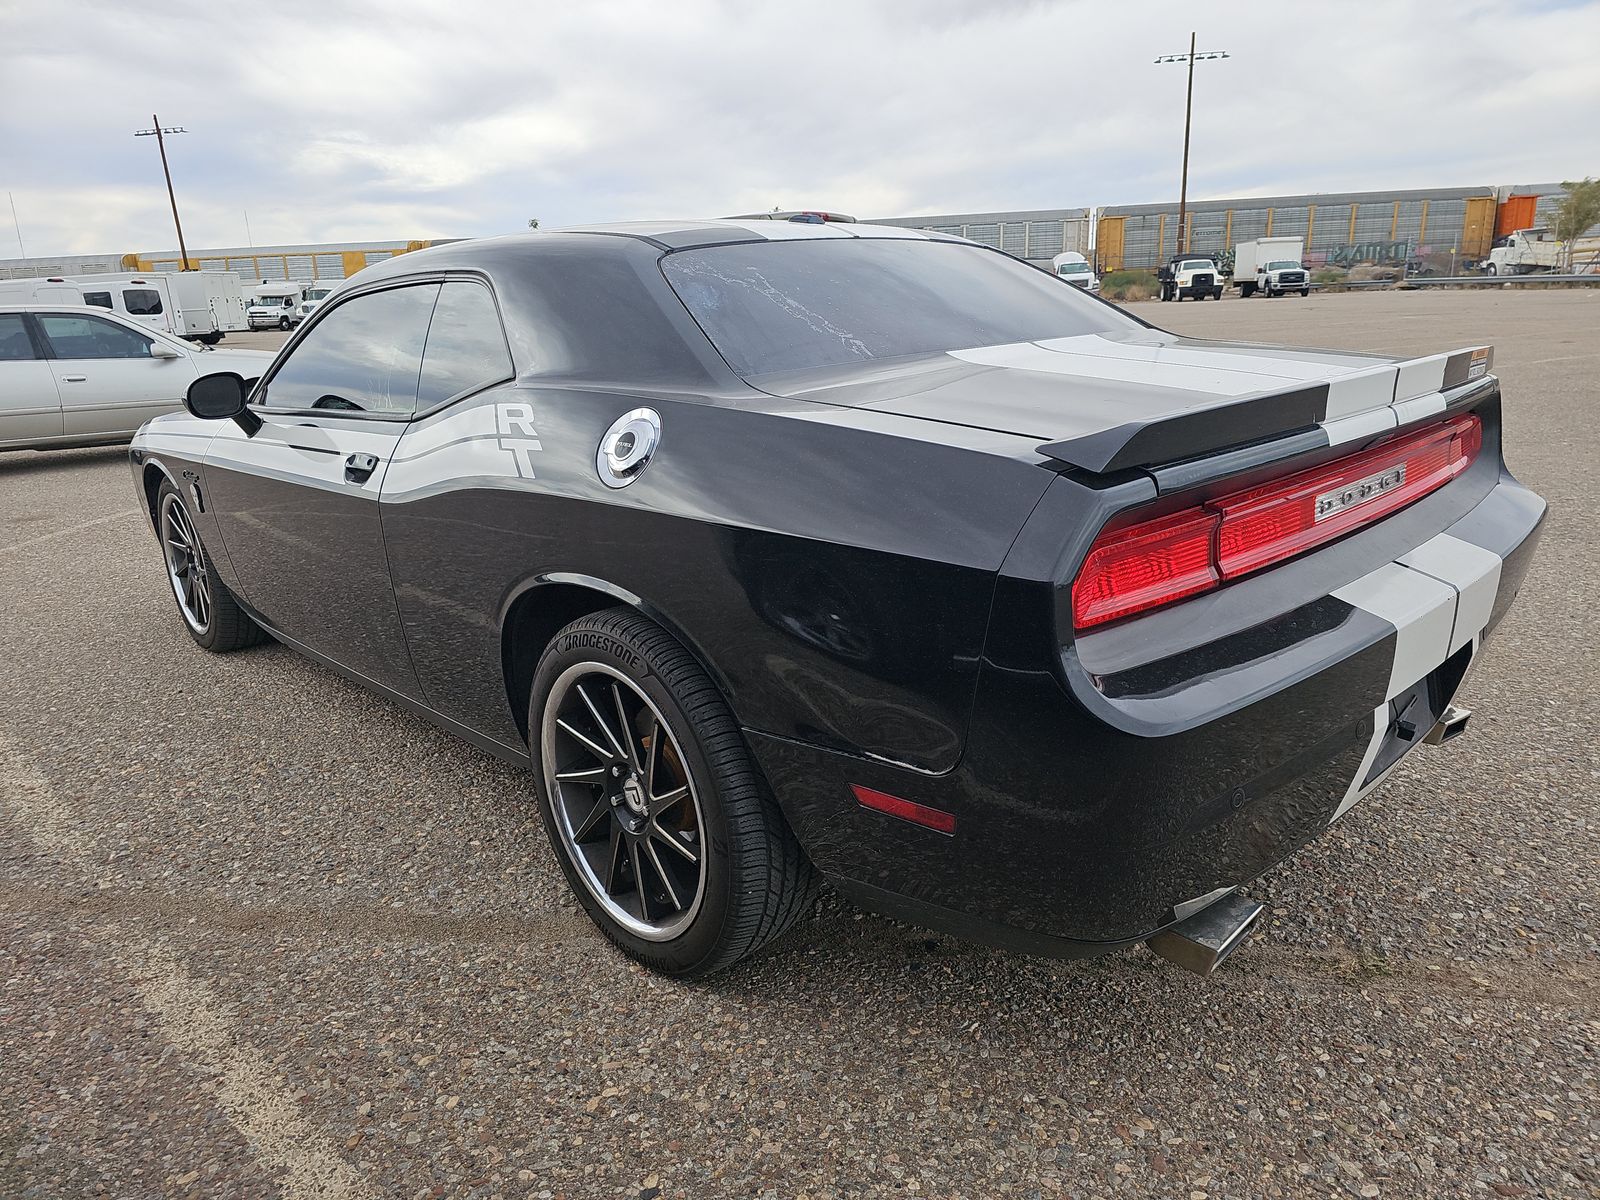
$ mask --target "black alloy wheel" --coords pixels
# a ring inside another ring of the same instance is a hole
[[[699,977],[729,966],[780,936],[808,909],[816,891],[816,877],[752,758],[728,705],[700,664],[666,631],[630,608],[613,608],[578,619],[557,634],[538,663],[531,690],[528,724],[542,820],[562,868],[578,900],[603,933],[627,953],[657,971],[680,977]]]

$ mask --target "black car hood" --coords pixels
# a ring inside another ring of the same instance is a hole
[[[1487,350],[1468,351],[1410,361],[1375,355],[1206,341],[1142,332],[1130,335],[1093,334],[760,377],[751,382],[773,394],[1038,438],[1045,456],[1098,472],[1176,460],[1370,411],[1447,386],[1449,375],[1478,377],[1488,369]]]

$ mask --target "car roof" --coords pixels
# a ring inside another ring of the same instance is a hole
[[[864,223],[832,221],[822,222],[777,221],[759,217],[750,219],[732,218],[634,221],[575,226],[551,232],[600,234],[638,238],[673,249],[768,240],[836,240],[842,238],[872,238],[912,240],[966,241],[956,236],[933,231]],[[519,236],[538,238],[538,233]]]

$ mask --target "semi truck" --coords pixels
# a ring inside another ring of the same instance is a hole
[[[1274,236],[1241,242],[1236,245],[1232,281],[1243,297],[1250,297],[1258,291],[1267,296],[1281,295],[1289,291],[1297,291],[1303,296],[1309,295],[1310,275],[1303,265],[1304,239],[1298,236]]]
[[[1518,230],[1509,234],[1492,247],[1482,267],[1487,275],[1516,275],[1570,270],[1574,273],[1589,274],[1600,270],[1600,237],[1579,238],[1570,243],[1570,259],[1568,255],[1569,244],[1559,239],[1547,226]]]

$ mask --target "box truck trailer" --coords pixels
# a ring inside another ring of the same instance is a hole
[[[1310,276],[1303,264],[1304,238],[1296,236],[1277,236],[1260,238],[1238,243],[1235,248],[1232,282],[1240,291],[1241,297],[1250,297],[1258,291],[1270,297],[1294,290],[1304,296],[1309,294]]]

